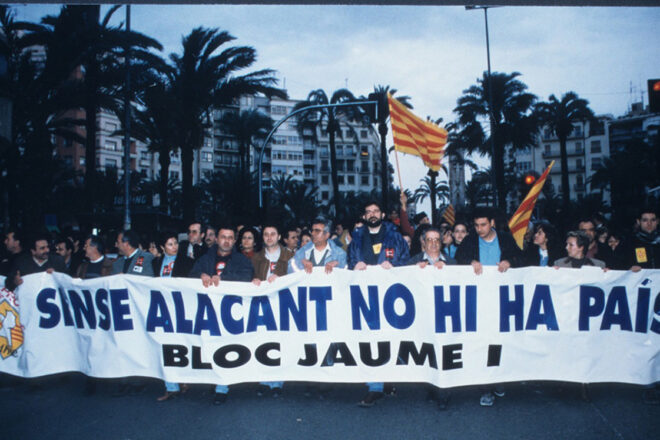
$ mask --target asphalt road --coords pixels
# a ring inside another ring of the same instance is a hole
[[[274,440],[283,439],[494,439],[577,439],[612,440],[631,439],[660,440],[660,406],[648,406],[641,401],[641,387],[617,384],[595,384],[590,386],[591,402],[581,401],[579,385],[551,383],[508,384],[506,397],[498,398],[493,407],[485,408],[478,405],[480,387],[467,387],[452,390],[448,409],[442,412],[426,398],[426,387],[420,384],[397,384],[398,395],[380,400],[373,408],[363,409],[355,405],[367,389],[361,384],[333,384],[323,400],[316,396],[306,397],[304,383],[286,383],[282,397],[256,397],[256,384],[232,385],[227,404],[220,406],[212,406],[212,386],[193,384],[188,392],[175,400],[157,404],[156,399],[164,390],[161,382],[146,378],[146,387],[139,395],[112,397],[116,384],[102,380],[94,395],[84,395],[85,377],[76,373],[32,380],[26,380],[0,375],[1,439],[262,439]]]

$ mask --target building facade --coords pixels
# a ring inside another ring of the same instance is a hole
[[[329,145],[328,135],[318,128],[315,139],[311,132],[302,136],[297,132],[297,117],[292,117],[281,125],[273,135],[265,149],[262,164],[263,187],[267,189],[275,176],[290,176],[294,180],[316,188],[318,202],[328,204],[332,196],[332,186],[330,174]],[[193,185],[211,177],[214,172],[222,172],[239,166],[240,160],[238,140],[224,130],[221,122],[225,113],[257,110],[270,117],[276,123],[290,113],[299,101],[249,95],[239,98],[234,104],[212,110],[212,126],[207,130],[203,146],[194,152],[193,171]],[[336,139],[338,178],[340,192],[372,191],[380,187],[379,137],[372,127],[356,126],[342,123],[342,136]],[[102,109],[97,115],[97,169],[101,172],[113,167],[121,177],[124,173],[123,151],[124,137],[118,132],[122,125],[120,120],[111,112]],[[157,152],[151,152],[147,143],[132,139],[130,151],[130,169],[139,173],[145,178],[151,180],[159,179],[160,169]],[[86,166],[84,145],[57,139],[57,154],[70,166],[83,172]],[[170,155],[169,179],[180,182],[182,177],[180,151],[172,151]],[[249,171],[257,171],[261,142],[257,140],[255,147],[250,149],[249,162]],[[84,111],[80,110],[74,116],[79,118],[84,117]]]
[[[574,123],[572,131],[568,137],[566,146],[568,163],[569,188],[571,200],[580,201],[591,192],[588,182],[592,174],[603,166],[604,159],[609,157],[610,152],[606,126],[613,116],[607,115],[596,116],[595,121],[585,121]],[[562,195],[560,141],[548,127],[543,127],[537,138],[537,143],[534,148],[514,153],[514,170],[516,174],[522,176],[532,171],[541,174],[554,159],[555,163],[545,184],[552,185],[558,196]],[[609,194],[603,193],[603,200],[609,202]]]

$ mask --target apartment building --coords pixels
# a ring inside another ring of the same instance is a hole
[[[269,187],[272,177],[287,175],[298,181],[317,188],[318,202],[328,203],[332,195],[328,135],[318,128],[315,143],[311,131],[306,137],[298,134],[296,117],[292,117],[280,126],[265,147],[262,165],[262,176],[265,189]],[[226,112],[238,112],[255,109],[272,118],[275,123],[291,113],[298,101],[250,95],[241,97],[234,104],[212,110],[213,125],[207,131],[202,147],[194,152],[193,171],[193,185],[209,177],[214,173],[238,167],[240,162],[238,141],[224,130],[221,121]],[[342,127],[342,136],[336,139],[338,177],[340,191],[346,192],[371,191],[380,187],[379,137],[371,127],[355,126],[344,123]],[[124,136],[116,133],[122,126],[121,121],[111,112],[102,109],[97,115],[97,169],[101,172],[113,167],[121,177],[124,173],[123,152]],[[130,169],[138,172],[148,179],[158,179],[160,175],[159,154],[150,151],[146,143],[132,139],[130,151]],[[57,154],[73,168],[84,171],[85,165],[84,145],[57,139]],[[172,151],[168,178],[180,181],[182,176],[180,151]],[[261,145],[257,141],[257,148],[251,149],[249,168],[252,172],[257,170]],[[84,111],[75,111],[75,117],[84,117]]]
[[[567,140],[566,148],[567,152],[570,193],[571,199],[579,201],[592,191],[587,182],[593,173],[602,167],[604,159],[610,155],[606,125],[614,118],[610,115],[600,115],[593,122],[585,121],[574,123],[574,127]],[[535,148],[514,153],[514,169],[517,174],[522,175],[531,171],[542,173],[554,159],[555,163],[545,184],[552,185],[559,196],[562,191],[560,145],[559,140],[548,127],[544,127],[539,134]],[[605,200],[609,202],[609,194],[603,194]]]

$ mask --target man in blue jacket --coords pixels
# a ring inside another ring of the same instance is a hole
[[[211,285],[218,286],[221,281],[238,281],[251,282],[254,276],[254,269],[250,260],[245,256],[234,249],[236,238],[235,230],[229,226],[222,226],[218,228],[217,239],[217,244],[210,247],[208,251],[196,261],[190,274],[191,278],[200,277],[205,288]],[[219,384],[215,388],[213,405],[222,405],[227,400],[228,386]]]
[[[410,258],[408,245],[392,223],[383,221],[385,215],[377,201],[371,201],[365,204],[362,218],[365,222],[364,226],[358,228],[353,232],[348,251],[348,257],[349,269],[358,270],[364,270],[369,266],[378,265],[385,269],[390,269],[395,266],[405,266]],[[367,383],[368,392],[358,405],[362,407],[372,407],[376,401],[384,396],[384,383]],[[394,394],[394,387],[389,393]]]
[[[395,266],[402,266],[406,265],[410,257],[408,245],[393,223],[383,221],[385,215],[378,202],[370,201],[365,206],[362,218],[366,224],[353,232],[348,251],[348,263],[349,269],[358,270],[364,270],[369,265],[379,265],[385,269],[389,269]]]

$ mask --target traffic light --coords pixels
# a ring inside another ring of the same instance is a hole
[[[537,176],[533,173],[529,173],[525,175],[523,180],[525,185],[529,187],[530,187],[536,182]]]
[[[653,113],[660,113],[660,79],[649,79],[648,82],[649,110]]]

